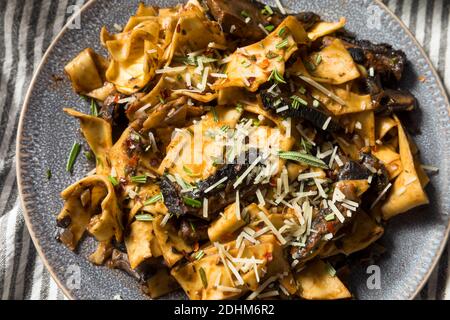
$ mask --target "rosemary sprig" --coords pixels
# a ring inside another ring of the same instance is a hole
[[[295,151],[279,151],[279,157],[283,159],[295,161],[306,164],[313,167],[317,167],[325,169],[328,169],[328,166],[321,160],[311,155]]]

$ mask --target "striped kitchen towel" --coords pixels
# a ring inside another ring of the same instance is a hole
[[[0,2],[0,177],[0,299],[65,299],[63,295],[44,267],[42,261],[38,256],[25,226],[19,201],[15,171],[15,134],[17,130],[18,119],[24,96],[34,71],[37,67],[46,49],[71,15],[71,5],[82,5],[86,0],[9,0]],[[425,49],[443,79],[448,91],[450,87],[450,1],[442,0],[383,0],[387,5],[405,22]],[[448,262],[448,246],[428,283],[417,298],[422,299],[450,299],[450,288]]]

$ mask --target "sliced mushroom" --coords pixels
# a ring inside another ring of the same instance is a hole
[[[332,133],[340,130],[341,127],[338,121],[320,107],[313,107],[313,102],[312,98],[306,95],[302,95],[300,98],[308,104],[306,105],[301,104],[296,108],[292,107],[293,100],[284,94],[278,96],[274,96],[266,91],[267,92],[262,91],[260,94],[264,108],[273,112],[280,116],[307,120],[317,128],[328,132]],[[277,109],[285,106],[289,106],[287,110],[281,112],[277,112]],[[324,126],[327,121],[328,125]]]
[[[271,13],[267,12],[265,5],[259,2],[251,0],[242,0],[238,1],[228,0],[207,0],[206,2],[214,19],[219,22],[224,32],[229,33],[234,37],[240,39],[241,43],[253,43],[259,41],[267,35],[261,28],[261,26],[265,27],[271,25],[276,28],[283,20],[287,16],[280,13],[278,9],[270,7]],[[311,12],[302,12],[294,16],[304,25],[306,30],[312,27],[316,22],[320,20],[319,16]]]
[[[410,92],[402,90],[403,91],[389,89],[384,91],[380,103],[380,107],[376,110],[376,114],[384,116],[389,115],[396,112],[411,111],[415,110],[417,106],[417,100]]]

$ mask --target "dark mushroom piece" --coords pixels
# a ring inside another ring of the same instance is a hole
[[[126,103],[119,103],[120,99],[124,98],[125,96],[121,94],[117,93],[113,93],[106,98],[103,102],[98,113],[99,117],[100,117],[110,123],[114,130],[112,130],[113,137],[113,142],[117,141],[120,137],[121,133],[127,128],[128,124],[128,119],[126,115]]]
[[[344,165],[340,170],[338,174],[338,180],[363,180],[368,179],[371,174],[371,173],[368,168],[364,166],[357,162],[351,160],[344,164]]]
[[[386,188],[389,183],[389,175],[384,165],[376,158],[372,154],[368,153],[362,153],[361,158],[362,164],[368,168],[372,168],[376,170],[376,173],[373,173],[373,177],[372,179],[371,186],[364,196],[364,203],[371,204],[382,192]],[[387,195],[384,195],[381,200],[384,200]]]
[[[161,267],[163,264],[162,259],[150,258],[144,261],[136,268],[132,269],[129,262],[127,253],[121,251],[117,249],[113,249],[111,257],[108,261],[107,264],[108,267],[114,269],[118,269],[123,271],[140,282],[145,283],[154,273],[156,268]]]
[[[333,118],[332,115],[325,111],[320,105],[317,107],[313,107],[313,98],[307,95],[300,95],[298,96],[304,104],[300,103],[297,103],[297,107],[293,107],[293,105],[295,98],[291,98],[282,93],[281,95],[275,96],[265,91],[261,91],[260,94],[264,108],[274,113],[279,116],[288,117],[307,120],[318,129],[331,133],[336,132],[342,129],[338,121]],[[280,112],[275,111],[284,106],[290,106],[287,110]],[[332,118],[324,129],[324,125],[328,120],[330,116]]]
[[[347,162],[340,170],[338,174],[338,180],[365,180],[372,176],[372,178],[369,190],[363,195],[363,204],[371,204],[386,187],[389,183],[389,175],[386,169],[382,163],[370,153],[365,152],[361,153],[359,162],[353,161]]]
[[[236,190],[241,190],[240,196],[243,198],[248,198],[255,194],[258,187],[251,182],[248,184],[244,181],[235,189],[233,185],[241,174],[249,167],[249,160],[242,164],[237,161],[233,163],[225,164],[212,175],[206,179],[198,182],[196,187],[193,191],[181,193],[181,188],[178,184],[173,182],[165,175],[161,179],[160,188],[164,198],[164,202],[170,212],[179,217],[187,214],[204,219],[202,209],[203,208],[193,207],[185,203],[184,198],[190,198],[202,202],[204,198],[208,198],[208,206],[209,218],[211,218],[221,210],[231,203],[235,202],[235,198]],[[208,188],[225,177],[229,178],[223,184],[218,186],[209,192],[206,192]],[[249,155],[251,151],[250,150],[245,159],[249,159]]]
[[[192,210],[184,203],[181,192],[181,187],[177,184],[171,181],[167,176],[162,176],[160,183],[160,188],[164,198],[164,202],[169,212],[170,212],[178,217],[186,214],[190,212],[190,211],[195,213],[198,210]]]
[[[254,43],[262,39],[266,36],[265,32],[261,29],[260,25],[264,27],[273,26],[274,29],[283,21],[286,15],[281,14],[277,8],[269,7],[271,12],[268,12],[265,5],[259,2],[251,0],[241,0],[237,1],[231,0],[206,0],[207,5],[213,18],[220,24],[224,32],[230,33],[232,37],[237,38],[246,44]],[[303,12],[295,15],[298,20],[303,23],[306,30],[320,20],[319,16],[311,12]],[[270,31],[272,27],[268,27]]]
[[[311,223],[311,229],[315,231],[310,234],[306,240],[304,247],[291,247],[291,255],[293,259],[300,260],[298,266],[302,265],[307,261],[315,257],[323,248],[327,241],[324,237],[326,234],[330,234],[336,235],[341,228],[350,224],[354,220],[355,214],[350,217],[346,216],[342,223],[336,216],[331,220],[325,218],[334,212],[329,208],[319,208],[314,216],[313,214],[313,219]],[[347,199],[359,202],[357,194],[357,190],[354,184],[349,183],[344,185],[343,191]],[[335,204],[339,212],[346,212],[347,209],[337,202]]]
[[[397,82],[401,80],[407,62],[406,55],[403,51],[394,49],[391,45],[383,43],[381,44],[375,44],[366,40],[358,40],[348,35],[341,35],[340,38],[352,56],[355,62],[362,65],[368,70],[373,68],[374,73],[380,75],[383,86],[395,86]]]
[[[294,247],[291,248],[291,252],[293,259],[297,259],[301,262],[306,262],[309,258],[313,258],[318,251],[326,241],[323,239],[326,234],[331,233],[335,234],[342,227],[342,223],[336,218],[334,220],[328,221],[324,218],[328,215],[334,213],[328,208],[324,208],[319,210],[318,214],[313,219],[311,223],[311,227],[315,232],[311,233],[309,237],[306,239],[305,246],[300,248]],[[347,223],[351,219],[346,219]],[[339,203],[337,206],[340,207]]]
[[[379,107],[375,110],[376,114],[384,116],[394,113],[398,112],[411,111],[415,110],[417,106],[417,101],[415,97],[409,92],[404,90],[396,90],[388,89],[383,92],[379,105]]]
[[[192,244],[203,241],[208,240],[208,235],[207,231],[209,225],[202,220],[194,218],[184,218],[184,217],[179,220],[181,220],[179,228],[179,236],[185,240],[188,244]]]

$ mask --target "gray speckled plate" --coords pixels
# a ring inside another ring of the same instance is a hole
[[[35,245],[49,270],[68,297],[76,299],[111,299],[118,293],[125,299],[145,299],[136,282],[121,271],[92,266],[85,258],[94,249],[94,242],[86,237],[77,253],[73,253],[55,240],[55,216],[62,206],[59,192],[86,174],[91,168],[81,155],[77,161],[73,175],[67,174],[64,167],[69,150],[74,140],[80,138],[78,133],[79,123],[63,113],[62,107],[74,107],[87,113],[89,105],[72,92],[70,84],[63,75],[63,66],[83,48],[91,47],[102,52],[99,42],[99,30],[105,24],[111,31],[115,22],[122,26],[135,11],[139,0],[98,0],[89,2],[81,11],[81,29],[64,29],[49,49],[29,89],[23,109],[19,128],[17,150],[18,158],[17,173],[26,221]],[[372,0],[340,0],[290,1],[284,0],[284,5],[294,11],[307,10],[319,13],[323,18],[333,20],[345,15],[348,21],[347,28],[363,38],[378,42],[387,42],[406,52],[411,62],[404,83],[416,96],[420,102],[421,112],[417,119],[423,132],[415,138],[421,150],[424,163],[438,165],[440,169],[439,175],[433,177],[432,182],[427,189],[431,204],[395,218],[390,222],[382,241],[389,251],[379,263],[381,270],[381,290],[369,290],[366,285],[367,275],[364,270],[356,268],[352,273],[350,288],[358,299],[412,299],[424,284],[437,261],[447,239],[449,223],[449,183],[450,137],[449,104],[442,85],[428,58],[403,24],[380,2]],[[71,287],[71,277],[79,269],[81,280],[80,286]],[[173,5],[179,1],[159,1],[145,1],[162,7]],[[48,182],[46,178],[46,169],[51,169],[54,177]],[[183,293],[174,293],[167,298],[184,298]],[[419,75],[425,76],[426,82],[417,81]],[[55,76],[65,79],[56,81]]]

